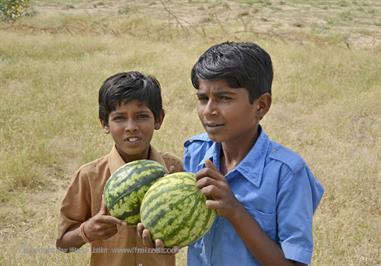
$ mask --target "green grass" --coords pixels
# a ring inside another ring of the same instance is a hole
[[[101,11],[95,16],[80,11],[95,3],[88,1],[70,1],[75,7],[73,11],[62,8],[68,1],[49,1],[34,1],[35,16],[23,18],[11,24],[0,23],[0,219],[0,265],[84,265],[90,256],[82,251],[72,254],[61,254],[54,250],[56,224],[60,201],[73,173],[82,164],[108,152],[112,144],[111,138],[103,133],[97,118],[97,92],[103,80],[117,71],[138,70],[157,76],[162,85],[166,115],[162,129],[155,133],[153,143],[160,149],[172,152],[181,157],[183,150],[182,142],[188,137],[202,131],[195,109],[195,92],[190,83],[190,69],[200,53],[214,43],[229,40],[245,40],[256,41],[272,55],[275,73],[273,89],[273,106],[263,122],[264,128],[272,138],[288,146],[301,154],[324,185],[326,193],[314,219],[315,250],[312,265],[380,265],[381,222],[380,181],[381,83],[381,50],[379,46],[348,49],[343,42],[344,36],[353,36],[365,28],[352,28],[353,23],[346,14],[353,9],[354,1],[341,1],[330,25],[324,31],[324,36],[310,28],[308,21],[295,16],[295,21],[303,21],[302,29],[283,28],[277,32],[263,32],[268,22],[248,23],[246,32],[242,32],[242,24],[238,19],[227,19],[222,28],[218,23],[198,24],[194,21],[182,28],[169,16],[158,2],[144,4],[133,0],[128,6],[141,13],[120,15],[117,11],[125,6],[111,8],[112,1],[102,1],[115,15],[109,16]],[[185,2],[173,1],[167,5],[178,16],[190,21],[185,11],[198,10],[201,18],[221,6],[210,1]],[[288,6],[302,8],[307,1],[271,1],[271,8],[278,10]],[[266,15],[269,1],[256,1],[251,5],[259,10],[258,18]],[[248,1],[231,1],[228,12],[243,12],[238,4],[243,4],[246,10]],[[328,1],[316,1],[307,8],[319,11]],[[185,248],[178,256],[178,265],[185,265]],[[49,5],[56,5],[54,10],[43,11]],[[145,9],[153,12],[149,18],[144,15]],[[224,13],[218,13],[222,22]],[[205,9],[196,9],[203,4]],[[340,22],[334,21],[342,15]]]

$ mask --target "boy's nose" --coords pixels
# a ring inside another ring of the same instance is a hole
[[[218,111],[216,107],[216,104],[211,101],[208,101],[208,102],[204,109],[204,116],[208,117],[209,116],[216,116],[218,113]]]
[[[138,128],[136,123],[133,121],[127,121],[125,127],[125,131],[128,132],[132,132],[137,131]]]

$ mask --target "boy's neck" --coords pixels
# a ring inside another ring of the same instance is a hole
[[[145,159],[150,159],[151,150],[151,146],[149,146],[147,150],[145,150],[143,154],[130,155],[130,154],[123,153],[120,151],[119,150],[117,146],[116,148],[117,150],[124,162],[127,163],[138,160]]]
[[[244,158],[255,144],[257,139],[259,135],[259,131],[257,128],[251,138],[244,138],[231,142],[222,142],[221,145],[222,150],[221,151],[220,165],[221,169],[220,168],[221,173],[225,175],[227,173],[236,167]]]

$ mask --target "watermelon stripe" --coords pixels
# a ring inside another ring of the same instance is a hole
[[[150,185],[155,182],[158,178],[162,177],[166,172],[165,168],[157,162],[149,160],[138,160],[125,164],[114,172],[107,181],[104,188],[104,197],[106,202],[106,206],[112,216],[125,220],[129,224],[135,224],[140,221],[140,205],[143,198]]]
[[[158,208],[155,206],[159,205],[158,198],[162,201],[170,200],[171,197],[177,196],[177,194],[182,194],[182,198],[186,196],[185,192],[192,192],[194,188],[194,184],[186,184],[185,181],[188,181],[179,177],[175,179],[169,177],[171,176],[166,176],[165,180],[163,179],[158,181],[152,186],[152,190],[155,191],[155,189],[160,187],[164,185],[166,188],[159,190],[162,192],[157,194],[150,197],[150,191],[148,191],[145,197],[147,198],[145,205],[150,206],[152,208],[147,208],[142,211],[153,214],[155,209]],[[179,176],[184,173],[178,173]],[[161,195],[165,193],[165,197]],[[175,192],[175,195],[171,195]],[[181,188],[181,191],[178,189]]]
[[[204,211],[205,211],[200,204],[194,204],[193,208],[190,213],[189,212],[190,216],[184,218],[184,222],[188,223],[186,228],[182,227],[182,222],[179,227],[172,230],[172,233],[168,233],[168,238],[171,239],[175,239],[176,243],[167,242],[167,244],[172,245],[174,244],[182,246],[184,245],[183,243],[185,240],[193,242],[195,238],[199,236],[202,230],[202,228],[194,226],[203,216]],[[194,215],[195,210],[201,211],[199,215]]]
[[[139,190],[143,190],[147,191],[149,187],[150,183],[151,183],[155,180],[151,180],[152,177],[148,176],[148,177],[143,178],[138,181],[137,181],[129,186],[128,187],[128,188],[124,190],[124,192],[115,197],[111,203],[112,207],[114,205],[120,200],[133,192]]]
[[[183,193],[192,192],[190,193],[194,192],[194,189],[192,185],[182,185],[180,188],[179,184],[176,184],[172,185],[171,183],[171,186],[168,186],[162,189],[161,192],[162,193],[169,193],[164,196],[158,193],[153,195],[150,198],[150,192],[148,191],[147,201],[147,205],[149,205],[153,202],[157,200],[159,198],[164,201],[167,198],[169,198],[171,193],[174,193],[175,195]]]
[[[194,204],[190,210],[188,207],[188,213],[187,215],[183,217],[183,220],[179,222],[179,226],[174,228],[172,228],[171,232],[168,232],[168,234],[165,235],[170,239],[177,235],[179,232],[184,222],[192,220],[192,218],[195,219],[197,219],[197,216],[194,215],[194,213],[197,207],[200,207],[196,204]],[[183,203],[181,202],[177,203],[179,204]],[[186,211],[182,209],[182,210],[179,211]],[[188,228],[192,228],[191,226]],[[172,227],[167,227],[170,228]],[[174,219],[176,219],[175,217]]]
[[[133,183],[141,178],[141,176],[152,176],[150,175],[159,176],[164,176],[165,172],[162,168],[156,167],[151,167],[148,171],[147,168],[144,168],[130,169],[130,171],[125,171],[116,175],[117,178],[111,183],[112,186],[118,188],[122,191],[123,186],[120,186],[123,184],[125,187],[126,183]]]
[[[159,208],[156,206],[164,205],[172,198],[180,197],[185,198],[186,198],[190,195],[189,192],[192,193],[192,188],[190,185],[188,190],[179,190],[177,186],[172,186],[167,188],[161,189],[161,193],[154,194],[150,198],[149,191],[147,192],[146,196],[148,200],[144,203],[147,207],[143,209],[141,214],[147,217],[147,219],[151,219],[151,217],[155,215],[157,209]],[[165,198],[163,195],[161,194],[165,194]],[[175,203],[171,203],[171,207],[173,204]],[[188,194],[184,193],[188,192]]]
[[[174,203],[171,203],[171,208],[170,206],[169,210],[176,210],[180,208],[176,208],[179,206],[181,207],[182,203],[187,200],[188,200],[189,197],[193,195],[191,194],[186,197],[184,197],[180,198],[180,200]],[[148,216],[148,218],[150,222],[150,226],[155,226],[159,219],[160,219],[164,216],[160,215],[161,211],[159,214],[154,216],[150,218]],[[160,221],[160,222],[164,222],[166,223],[165,219],[164,221]],[[184,211],[181,208],[180,209],[180,211]]]
[[[205,217],[206,214],[206,218],[203,221],[202,225],[198,226],[197,225],[198,222],[200,222],[200,220],[196,220],[194,224],[193,222],[190,226],[190,228],[201,228],[207,231],[209,230],[214,221],[215,220],[210,218],[215,215],[215,210],[211,211],[208,209],[204,210],[204,212],[207,212],[203,215],[199,215]],[[202,237],[194,237],[191,242],[193,242],[197,240]],[[196,233],[192,234],[195,236],[199,236],[201,234]]]
[[[142,221],[146,228],[150,229],[153,239],[162,239],[167,247],[176,246],[182,247],[200,238],[210,228],[214,221],[216,216],[215,211],[208,209],[205,204],[206,198],[200,191],[195,184],[196,182],[195,175],[191,173],[175,173],[163,177],[150,187],[143,200],[140,213]]]
[[[153,171],[165,172],[163,166],[158,163],[154,161],[144,160],[140,160],[136,161],[133,161],[123,166],[118,169],[112,174],[113,178],[108,179],[108,185],[112,186],[113,187],[117,187],[121,185],[121,183],[125,182],[126,181],[126,177],[128,177],[127,181],[128,180],[132,180],[130,176],[135,174],[139,174],[144,171],[148,170],[153,169]]]
[[[161,193],[156,194],[152,197],[150,196],[148,196],[146,197],[150,199],[146,202],[148,202],[148,206],[151,202],[151,198],[152,200],[156,200],[158,198],[163,198],[162,193],[171,193],[172,191],[175,192],[180,193],[189,191],[193,191],[194,189],[194,185],[190,184],[187,184],[183,182],[176,182],[178,183],[173,182],[169,184],[165,184],[165,182],[159,182],[163,180],[159,180],[152,186],[153,190],[154,190],[164,185],[164,187],[161,191],[163,192],[160,194]],[[149,193],[146,195],[151,195],[150,191],[146,192]],[[168,197],[168,194],[166,194],[165,197],[167,197]],[[181,192],[180,191],[181,188]]]

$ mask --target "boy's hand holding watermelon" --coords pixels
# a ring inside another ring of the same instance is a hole
[[[101,210],[94,216],[87,221],[83,223],[83,232],[85,236],[90,242],[96,240],[103,240],[107,239],[111,237],[117,233],[117,225],[125,225],[125,222],[114,217],[109,215],[102,197]]]
[[[222,174],[217,170],[215,166],[210,160],[205,160],[205,167],[196,173],[197,182],[197,186],[201,189],[201,191],[207,198],[206,204],[208,208],[215,210],[219,216],[222,216],[229,220],[233,218],[241,206],[233,194],[227,182]]]

